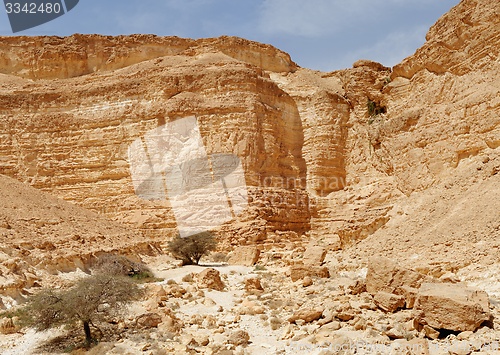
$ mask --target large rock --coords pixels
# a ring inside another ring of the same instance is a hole
[[[228,340],[226,341],[230,344],[237,346],[244,346],[248,345],[250,338],[249,334],[246,331],[242,330],[235,330],[230,334]]]
[[[459,284],[445,284],[423,283],[420,288],[414,308],[417,312],[417,321],[421,324],[428,325],[433,328],[438,329],[445,329],[455,331],[475,331],[483,323],[490,320],[491,316],[489,309],[489,300],[486,292],[466,287]]]
[[[297,320],[301,320],[307,323],[320,319],[323,313],[323,309],[301,309],[293,314],[288,320],[291,323],[295,323]]]
[[[290,267],[290,276],[293,282],[303,279],[308,276],[309,277],[313,277],[326,278],[330,277],[329,271],[327,267],[312,266],[298,265],[294,265]]]
[[[147,313],[141,315],[136,318],[136,323],[137,327],[146,329],[153,328],[157,327],[162,321],[162,317],[159,314],[155,313]]]
[[[256,278],[255,277],[251,278],[245,279],[245,290],[248,292],[259,292],[263,291],[263,287],[262,286],[259,278]]]
[[[325,258],[327,253],[326,249],[320,246],[314,245],[311,246],[307,247],[307,248],[304,253],[303,258],[303,264],[308,265],[321,266]]]
[[[394,312],[399,309],[405,307],[405,298],[402,296],[384,292],[380,291],[374,297],[374,301],[377,306],[386,312]]]
[[[221,279],[219,271],[213,268],[208,268],[197,274],[198,286],[201,288],[206,288],[213,289],[219,291],[223,291],[224,285]]]
[[[260,251],[257,247],[251,246],[240,246],[233,251],[228,259],[228,263],[232,265],[240,265],[251,266],[257,263],[260,255]]]
[[[418,287],[422,283],[426,276],[415,271],[401,267],[390,259],[382,257],[372,257],[369,261],[366,279],[366,290],[373,295],[380,291],[391,293],[395,293],[395,291],[402,286]]]

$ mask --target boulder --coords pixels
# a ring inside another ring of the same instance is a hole
[[[427,325],[424,325],[423,327],[423,331],[426,337],[427,337],[434,340],[438,339],[440,335],[440,332],[437,330]]]
[[[304,253],[303,258],[303,264],[308,265],[321,266],[325,258],[327,253],[326,249],[320,246],[316,246],[314,245],[307,247],[307,248]]]
[[[327,267],[312,266],[298,265],[294,265],[290,267],[290,276],[293,282],[303,279],[307,276],[312,277],[326,278],[330,277],[330,275]]]
[[[423,283],[420,288],[414,308],[417,312],[416,319],[418,323],[429,326],[435,329],[445,329],[455,331],[476,331],[482,323],[490,320],[491,314],[489,311],[489,300],[486,292],[470,288],[460,284],[447,284]]]
[[[257,263],[260,255],[260,251],[257,247],[253,246],[240,246],[233,251],[228,259],[228,263],[232,265],[238,265],[251,266]]]
[[[405,307],[409,309],[413,308],[418,294],[418,289],[409,286],[403,285],[405,286],[402,286],[396,290],[396,294],[403,296],[405,300]]]
[[[260,279],[256,278],[249,278],[245,280],[245,290],[248,292],[258,292],[263,291],[263,288],[260,282]]]
[[[218,291],[222,291],[224,289],[224,285],[220,277],[220,272],[213,268],[208,268],[197,274],[198,287],[202,288],[206,288],[213,289]]]
[[[246,331],[242,330],[236,330],[231,333],[227,341],[230,344],[237,346],[242,345],[240,346],[245,346],[249,343],[250,337],[248,333]]]
[[[366,288],[369,293],[373,295],[380,291],[390,293],[394,293],[400,287],[405,285],[416,288],[423,282],[426,276],[415,271],[401,267],[390,259],[382,257],[372,257],[369,261],[366,279]]]
[[[374,301],[377,306],[384,311],[392,313],[401,308],[405,307],[405,298],[402,296],[380,291],[374,297]]]
[[[290,323],[294,323],[298,320],[302,320],[306,323],[309,323],[315,320],[316,320],[320,319],[323,313],[323,309],[314,309],[308,308],[306,309],[302,309],[294,313],[288,320]]]
[[[162,322],[162,318],[159,314],[155,313],[147,313],[141,315],[136,318],[136,321],[137,327],[147,329],[151,328],[155,328]]]

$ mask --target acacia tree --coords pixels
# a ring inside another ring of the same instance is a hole
[[[101,322],[118,313],[129,302],[138,298],[141,292],[137,284],[128,278],[114,275],[97,274],[80,280],[70,289],[59,291],[49,290],[43,290],[28,300],[27,311],[30,316],[29,323],[39,330],[43,330],[66,324],[70,325],[78,322],[82,324],[87,345],[92,342],[91,330],[90,326]]]
[[[197,265],[202,256],[206,255],[211,251],[215,250],[217,243],[211,232],[203,232],[186,237],[181,237],[178,235],[168,242],[168,249],[173,256],[182,260],[183,265]]]

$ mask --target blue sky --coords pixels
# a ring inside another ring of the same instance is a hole
[[[289,53],[300,66],[326,71],[350,67],[358,59],[369,59],[378,61],[387,66],[393,66],[412,53],[424,43],[427,30],[442,15],[458,4],[460,0],[153,0],[80,0],[79,4],[67,14],[41,26],[21,32],[16,35],[53,35],[64,36],[76,33],[96,33],[110,35],[141,33],[150,33],[164,36],[173,35],[192,38],[213,37],[224,35],[231,35],[271,44]],[[13,35],[5,11],[0,12],[0,35]]]

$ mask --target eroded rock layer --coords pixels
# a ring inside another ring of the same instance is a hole
[[[370,245],[402,256],[419,238],[429,242],[428,233],[436,233],[435,240],[460,243],[480,228],[491,242],[498,234],[498,161],[500,142],[500,63],[498,59],[500,32],[497,3],[484,0],[464,0],[436,23],[428,33],[426,45],[392,69],[368,60],[357,61],[351,69],[322,73],[298,67],[288,55],[272,47],[233,37],[196,40],[147,36],[114,37],[77,35],[65,38],[45,37],[8,37],[0,42],[0,172],[142,230],[148,238],[163,238],[174,233],[177,227],[169,201],[147,201],[136,196],[131,178],[127,150],[131,143],[151,130],[184,117],[195,115],[207,154],[231,154],[241,159],[250,202],[242,215],[221,229],[231,244],[257,243],[266,240],[276,242],[299,239],[306,232],[318,239],[335,237],[344,247],[366,239],[366,252],[373,252]],[[476,222],[465,224],[459,221],[460,206],[467,206],[467,216]],[[427,228],[426,223],[439,223],[439,227]]]

